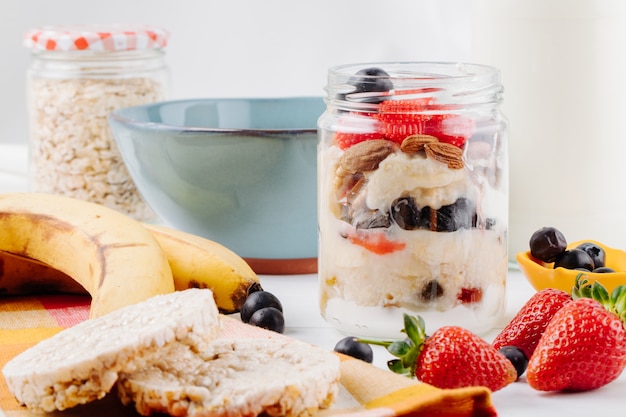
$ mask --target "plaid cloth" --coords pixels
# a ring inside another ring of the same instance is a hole
[[[442,390],[393,373],[347,356],[338,354],[341,359],[340,393],[332,409],[320,411],[319,416],[374,417],[409,416],[489,417],[498,415],[491,401],[491,393],[487,388],[477,387],[449,390]],[[76,295],[48,295],[38,296],[0,298],[0,367],[17,354],[63,329],[88,319],[90,297]],[[75,416],[137,416],[132,407],[123,407],[114,395],[108,395],[104,399],[52,415]],[[222,316],[222,336],[229,337],[256,338],[260,337],[283,338],[287,336],[244,324],[235,318]],[[34,416],[24,407],[20,406],[8,390],[4,378],[0,378],[0,416],[13,417]]]

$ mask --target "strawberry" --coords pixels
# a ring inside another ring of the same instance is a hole
[[[378,139],[383,139],[383,135],[379,130],[378,122],[370,113],[360,113],[350,112],[342,115],[339,119],[336,127],[337,131],[335,135],[335,142],[340,149],[345,150],[356,144],[367,140]]]
[[[367,140],[378,139],[382,139],[383,137],[381,133],[375,132],[356,133],[350,132],[344,132],[338,131],[335,136],[335,141],[340,149],[345,150],[352,146],[356,144]]]
[[[474,123],[472,119],[449,113],[450,109],[434,103],[432,97],[406,100],[386,100],[379,105],[379,112],[374,115],[380,122],[380,132],[389,140],[400,143],[408,136],[416,134],[425,134],[437,137],[439,141],[449,143],[461,148],[474,131]]]
[[[504,347],[511,346],[519,348],[528,360],[531,357],[546,327],[556,312],[572,300],[571,296],[566,292],[556,289],[549,288],[540,291],[536,293],[527,301],[513,318],[495,338],[492,343],[495,348],[499,350]]]
[[[626,367],[626,286],[619,286],[610,295],[600,283],[590,284],[579,276],[572,294],[574,301],[567,304],[556,313],[546,328],[529,362],[527,370],[527,381],[532,388],[543,391],[585,391],[599,388],[616,379]]]
[[[384,231],[375,231],[371,230],[355,229],[354,231],[347,234],[348,240],[352,243],[362,247],[373,253],[381,255],[390,253],[402,250],[406,247],[406,243],[390,240]]]
[[[447,326],[439,328],[428,338],[425,333],[424,319],[404,314],[404,331],[409,339],[402,341],[376,341],[359,339],[361,342],[385,346],[390,353],[398,358],[389,362],[389,367],[392,371],[410,376],[414,376],[421,381],[439,388],[456,388],[472,386],[485,386],[494,392],[517,380],[517,373],[511,362],[486,341],[468,330],[458,326]]]

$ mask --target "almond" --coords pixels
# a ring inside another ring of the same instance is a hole
[[[438,139],[434,136],[422,134],[416,134],[407,137],[403,140],[400,146],[401,151],[408,154],[413,154],[418,153],[423,151],[426,144],[438,142]]]
[[[426,144],[424,148],[427,156],[428,157],[446,164],[451,169],[460,169],[464,167],[463,156],[463,150],[454,145],[442,142]]]
[[[381,162],[394,151],[394,143],[383,139],[373,139],[364,141],[356,144],[347,149],[341,157],[339,162],[341,169],[349,173],[366,172],[376,170]]]

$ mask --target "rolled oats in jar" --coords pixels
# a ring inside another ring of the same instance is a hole
[[[319,121],[318,175],[319,257],[320,312],[327,321],[348,334],[379,338],[402,337],[403,313],[422,316],[429,333],[444,325],[458,325],[481,334],[490,330],[502,316],[505,306],[505,284],[507,272],[508,186],[507,123],[499,108],[502,96],[499,72],[494,68],[473,64],[408,62],[340,66],[329,69],[325,111]]]
[[[152,220],[154,215],[139,193],[128,173],[108,125],[108,116],[113,110],[167,99],[169,84],[169,74],[164,59],[164,51],[169,35],[164,29],[146,26],[105,25],[101,26],[49,26],[26,32],[23,44],[32,50],[33,60],[28,72],[27,86],[30,126],[30,191],[59,194],[104,205],[140,220]]]

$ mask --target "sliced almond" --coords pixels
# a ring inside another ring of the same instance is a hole
[[[354,145],[347,149],[341,157],[339,162],[341,169],[349,173],[366,172],[376,170],[381,162],[394,151],[394,144],[388,140],[380,139],[367,140]]]
[[[463,156],[463,150],[454,145],[442,142],[441,142],[426,144],[424,149],[428,158],[430,158],[446,164],[451,169],[460,169],[464,167]]]
[[[439,140],[434,136],[422,134],[416,134],[407,137],[404,139],[400,146],[401,151],[408,154],[413,154],[418,153],[424,151],[425,144],[435,143]]]

